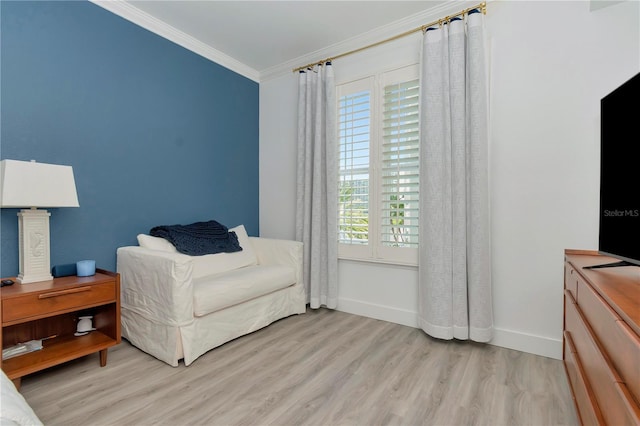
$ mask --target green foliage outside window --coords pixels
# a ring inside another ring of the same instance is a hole
[[[390,195],[390,222],[392,237],[391,245],[395,247],[401,247],[407,242],[404,234],[406,230],[404,227],[405,221],[405,203],[396,195]]]
[[[339,213],[339,228],[340,240],[356,243],[368,243],[368,229],[369,225],[368,216],[368,201],[356,194],[353,185],[349,182],[340,182],[339,203],[340,210]]]

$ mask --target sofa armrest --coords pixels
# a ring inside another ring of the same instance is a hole
[[[23,396],[4,372],[0,370],[0,402],[0,425],[33,426],[42,426],[43,424]]]
[[[296,272],[296,284],[303,284],[303,243],[298,241],[257,237],[248,237],[255,251],[258,260],[258,264],[269,264],[288,265],[294,267]]]
[[[193,260],[190,256],[179,253],[164,252],[135,246],[117,248],[117,269],[121,279],[121,289],[122,307],[134,311],[152,321],[162,324],[176,326],[184,325],[193,322],[193,287],[192,282]]]

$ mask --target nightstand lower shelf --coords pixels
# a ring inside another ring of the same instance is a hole
[[[64,336],[55,338],[44,342],[44,347],[40,350],[18,356],[2,361],[2,369],[9,378],[13,380],[21,377],[68,361],[100,351],[100,362],[101,366],[106,365],[106,358],[107,348],[114,346],[117,342],[112,338],[98,331],[94,331],[89,334],[84,336]]]

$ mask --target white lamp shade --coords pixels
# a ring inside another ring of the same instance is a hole
[[[79,207],[74,177],[72,167],[68,166],[40,163],[33,161],[0,160],[0,207],[7,208],[34,207]]]

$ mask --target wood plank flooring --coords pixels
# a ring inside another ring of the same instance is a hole
[[[140,351],[125,341],[109,350],[107,366],[100,368],[97,353],[23,378],[21,392],[45,425],[323,425],[573,425],[578,424],[563,366],[561,361],[488,345],[432,339],[418,329],[321,308],[281,320],[259,331],[232,341],[205,354],[189,366],[172,367]]]

